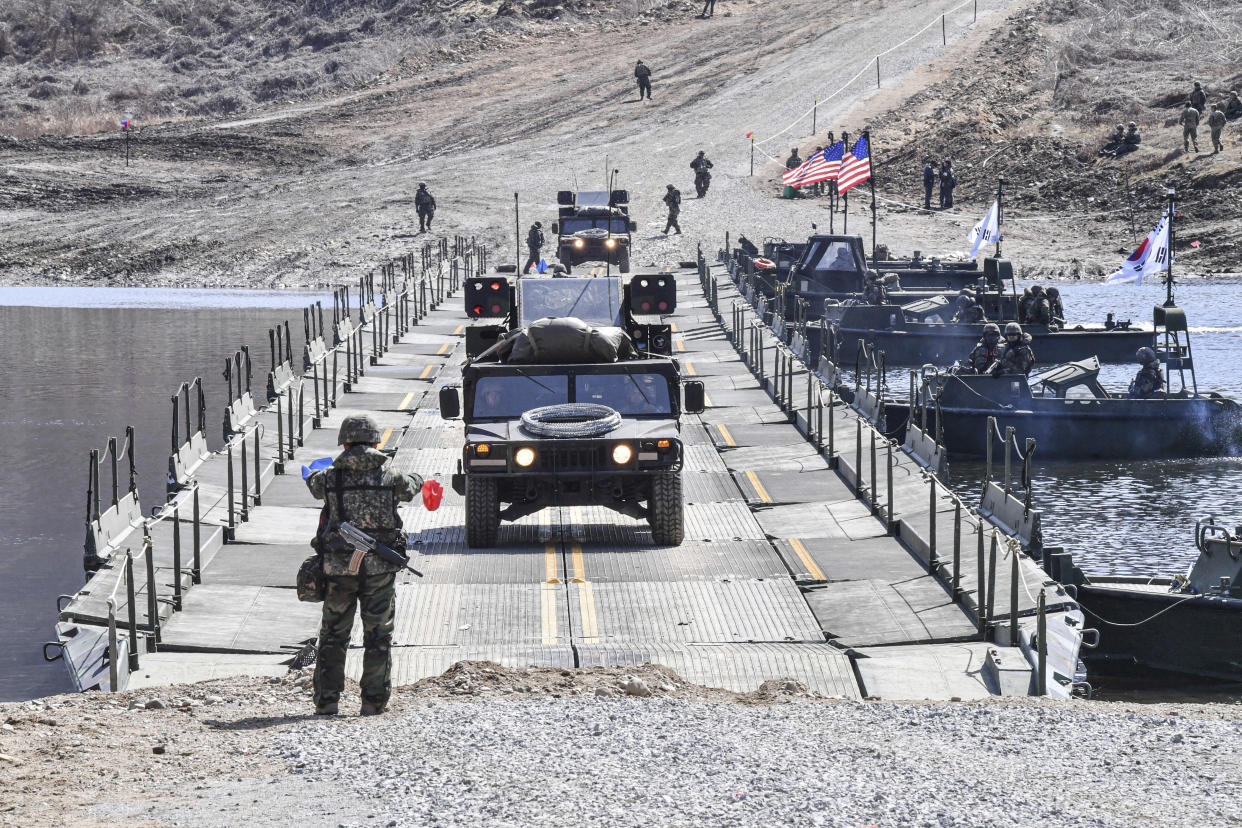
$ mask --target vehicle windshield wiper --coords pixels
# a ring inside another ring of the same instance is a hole
[[[526,373],[522,368],[511,365],[516,372],[523,377],[533,382],[551,394],[556,395],[558,392],[554,389],[536,379],[532,376]]]
[[[641,386],[634,377],[632,373],[626,372],[625,376],[630,379],[631,383],[637,388],[647,404],[652,406],[652,401],[645,392]]]
[[[576,315],[574,312],[578,304],[585,295],[592,282],[586,281],[583,285],[582,289],[578,296],[574,301],[568,312],[563,315],[571,317]]]

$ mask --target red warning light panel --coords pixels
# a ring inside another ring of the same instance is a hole
[[[467,277],[464,286],[464,298],[467,315],[472,318],[506,318],[512,309],[512,291],[509,281],[502,277]]]
[[[677,299],[676,282],[672,274],[642,274],[632,277],[629,284],[629,301],[631,313],[641,315],[669,315],[675,311]]]

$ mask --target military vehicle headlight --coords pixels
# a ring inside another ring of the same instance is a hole
[[[525,468],[531,466],[535,462],[536,454],[532,448],[528,447],[522,447],[514,454],[514,459],[518,466]]]
[[[576,238],[574,241],[574,247],[579,249],[583,248],[585,244],[584,240],[580,238]]]
[[[615,463],[619,465],[626,465],[633,459],[633,450],[629,445],[622,443],[615,446],[612,453],[612,458]]]
[[[616,242],[613,238],[609,238],[605,240],[605,245],[609,248],[613,248],[616,246]]]

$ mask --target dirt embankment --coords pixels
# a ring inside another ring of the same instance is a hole
[[[1199,130],[1199,151],[1184,152],[1177,119],[1196,79],[1207,89],[1209,103],[1224,104],[1230,90],[1242,86],[1238,57],[1242,52],[1242,5],[1205,0],[1169,3],[1156,0],[1052,0],[1010,17],[999,33],[970,58],[944,70],[946,76],[899,109],[876,119],[876,143],[885,153],[881,187],[906,198],[919,189],[924,158],[952,159],[959,182],[954,198],[986,204],[1003,176],[1008,203],[1020,214],[1045,213],[1088,217],[1071,221],[1114,226],[1127,223],[1132,209],[1139,239],[1157,222],[1171,186],[1177,190],[1181,222],[1176,247],[1183,261],[1201,272],[1238,272],[1242,251],[1242,207],[1237,194],[1242,181],[1242,120],[1226,126],[1224,152],[1213,156],[1206,118]],[[1115,124],[1135,121],[1143,137],[1140,149],[1119,159],[1098,155]],[[1054,221],[1048,242],[1056,244]]]
[[[657,22],[686,15],[693,4],[687,0],[278,0],[205,0],[135,4],[124,0],[10,0],[0,10],[0,136],[80,135],[117,128],[120,117],[131,115],[136,126],[184,118],[230,116],[262,106],[343,92],[465,61],[475,55],[568,30]]]

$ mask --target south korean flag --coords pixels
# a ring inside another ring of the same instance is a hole
[[[999,216],[999,203],[994,201],[985,217],[971,229],[967,242],[972,245],[970,255],[972,259],[977,256],[982,248],[989,245],[996,245],[1000,240],[998,216]]]

